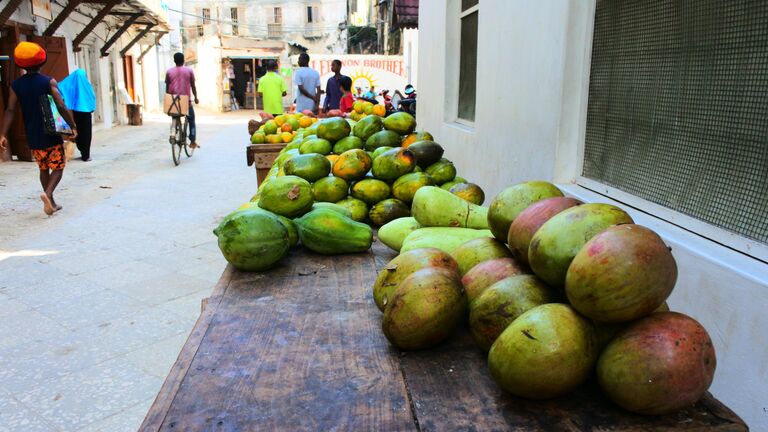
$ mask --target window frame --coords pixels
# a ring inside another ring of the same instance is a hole
[[[306,9],[305,22],[307,24],[315,24],[316,7],[313,5],[306,5]]]
[[[230,7],[231,29],[232,36],[233,35],[238,36],[239,34],[239,8],[235,7]]]
[[[273,7],[272,8],[272,24],[277,24],[282,25],[282,7],[280,6],[275,6]]]
[[[459,118],[459,91],[460,71],[461,29],[462,19],[474,13],[478,13],[478,29],[480,28],[479,13],[480,2],[462,11],[461,6],[461,0],[451,0],[453,4],[449,3],[448,12],[446,31],[446,58],[448,63],[446,69],[446,87],[445,91],[446,97],[444,121],[454,125],[467,132],[473,132],[477,121]],[[477,107],[477,77],[476,75],[475,90],[475,107]]]

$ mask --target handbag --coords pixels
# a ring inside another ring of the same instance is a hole
[[[68,123],[64,119],[61,115],[52,96],[49,94],[40,95],[40,100],[39,100],[43,115],[43,120],[44,132],[48,135],[52,135],[56,136],[61,135],[72,135],[72,130]]]

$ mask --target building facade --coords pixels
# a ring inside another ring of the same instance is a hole
[[[767,389],[768,336],[760,329],[768,329],[768,224],[768,166],[765,104],[753,96],[763,94],[768,65],[764,41],[768,32],[768,18],[760,1],[719,3],[685,2],[612,2],[605,0],[566,1],[451,0],[419,4],[419,129],[429,130],[453,158],[461,175],[484,187],[490,198],[513,183],[535,179],[554,181],[566,192],[585,201],[617,203],[639,223],[657,231],[671,247],[679,267],[678,283],[669,301],[670,308],[693,316],[707,328],[717,349],[717,370],[711,391],[756,430],[768,430]]]
[[[347,51],[347,0],[332,0],[310,1],[297,0],[219,1],[183,0],[183,28],[184,50],[190,66],[194,68],[198,79],[211,84],[198,89],[202,106],[221,111],[235,107],[251,109],[260,107],[260,101],[255,93],[257,79],[265,73],[264,65],[267,60],[278,60],[281,73],[289,85],[290,90],[284,100],[284,105],[288,107],[295,97],[295,89],[291,84],[292,69],[291,56],[303,52],[314,54],[341,54]]]
[[[49,58],[41,71],[60,80],[78,68],[84,69],[94,89],[97,99],[96,110],[93,114],[94,129],[129,123],[129,105],[140,106],[145,110],[158,110],[162,104],[164,71],[173,48],[165,36],[171,31],[166,14],[158,1],[126,1],[82,2],[75,0],[63,2],[11,0],[0,3],[0,25],[2,29],[0,40],[0,54],[9,56],[10,60],[0,63],[2,77],[0,102],[4,110],[10,83],[24,72],[12,62],[13,49],[18,42],[26,40],[38,43],[46,49]],[[9,137],[13,153],[21,160],[31,160],[20,120],[17,115]]]

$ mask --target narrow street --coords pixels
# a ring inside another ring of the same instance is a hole
[[[65,209],[48,218],[43,212],[35,163],[17,162],[0,164],[0,320],[0,431],[136,431],[200,313],[200,300],[208,296],[226,265],[211,231],[220,218],[247,200],[255,191],[255,169],[245,166],[245,154],[247,113],[214,115],[198,112],[199,149],[191,159],[184,157],[179,167],[173,167],[168,141],[168,117],[145,115],[144,126],[122,126],[94,133],[92,162],[70,160],[55,198]]]

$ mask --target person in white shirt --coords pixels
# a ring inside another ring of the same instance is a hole
[[[296,111],[299,112],[310,110],[317,115],[320,97],[320,76],[317,71],[308,67],[310,58],[307,53],[300,53],[298,61],[299,67],[294,73],[294,81],[298,88],[298,94],[296,98]]]

